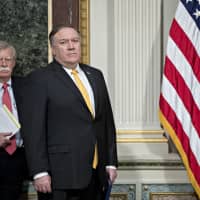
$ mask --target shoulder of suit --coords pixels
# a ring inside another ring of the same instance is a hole
[[[12,87],[14,92],[17,91],[17,92],[18,94],[18,92],[23,90],[26,84],[26,77],[24,76],[13,76],[11,77],[12,83]],[[16,96],[17,94],[15,94],[15,98]]]
[[[17,76],[15,75],[11,77],[11,80],[14,81],[19,81],[25,79],[25,77],[23,76]]]
[[[15,83],[13,84],[18,83],[21,84],[19,83],[23,84],[26,79],[26,77],[24,76],[15,76],[15,75],[11,77],[12,83]]]
[[[102,74],[101,70],[97,68],[87,64],[79,63],[79,65],[83,70],[90,71],[92,73],[101,73]]]
[[[39,82],[37,83],[41,82],[45,82],[43,81],[48,80],[49,73],[46,73],[47,69],[47,67],[43,67],[45,68],[40,68],[36,69],[27,75],[26,80],[28,83],[31,82],[36,82],[34,83]]]

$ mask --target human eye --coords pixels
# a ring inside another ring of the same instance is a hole
[[[7,58],[0,58],[0,61],[3,62],[3,60],[8,63],[13,61],[13,58],[9,57],[5,57]]]
[[[57,44],[62,45],[66,45],[68,41],[66,40],[61,40],[57,42],[59,43]]]
[[[79,38],[73,38],[72,41],[74,43],[78,43],[80,41]]]
[[[7,62],[11,62],[13,59],[9,57],[7,58],[5,58],[6,63]]]

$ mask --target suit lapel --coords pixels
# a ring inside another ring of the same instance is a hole
[[[77,96],[81,99],[83,99],[82,96],[79,91],[75,84],[71,78],[64,70],[62,66],[56,62],[55,63],[54,67],[53,65],[53,70],[55,75],[64,85],[66,87],[71,90],[72,93]]]
[[[71,78],[65,71],[61,65],[55,61],[54,60],[53,70],[55,75],[64,85],[66,87],[71,90],[71,93],[76,96],[87,109],[88,109],[88,108],[82,95],[77,87]],[[90,81],[89,78],[88,80]]]
[[[95,108],[95,112],[97,116],[98,99],[97,96],[98,98],[98,91],[96,82],[95,77],[91,70],[90,69],[90,68],[85,65],[81,64],[79,64],[79,65],[85,74],[90,84],[93,91],[94,96]]]

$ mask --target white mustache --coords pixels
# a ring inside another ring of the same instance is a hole
[[[8,67],[0,67],[0,72],[3,71],[10,72],[12,70]]]

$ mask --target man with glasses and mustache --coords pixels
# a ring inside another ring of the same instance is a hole
[[[23,181],[25,178],[27,170],[24,150],[23,146],[23,142],[21,138],[20,133],[15,133],[17,134],[11,137],[12,133],[0,133],[0,200],[18,200],[20,197],[22,186]],[[14,47],[10,44],[4,41],[0,41],[0,106],[3,106],[5,104],[12,114],[20,121],[19,105],[22,86],[23,82],[23,78],[12,77],[12,73],[16,63],[16,51]],[[1,127],[1,121],[0,124]]]

